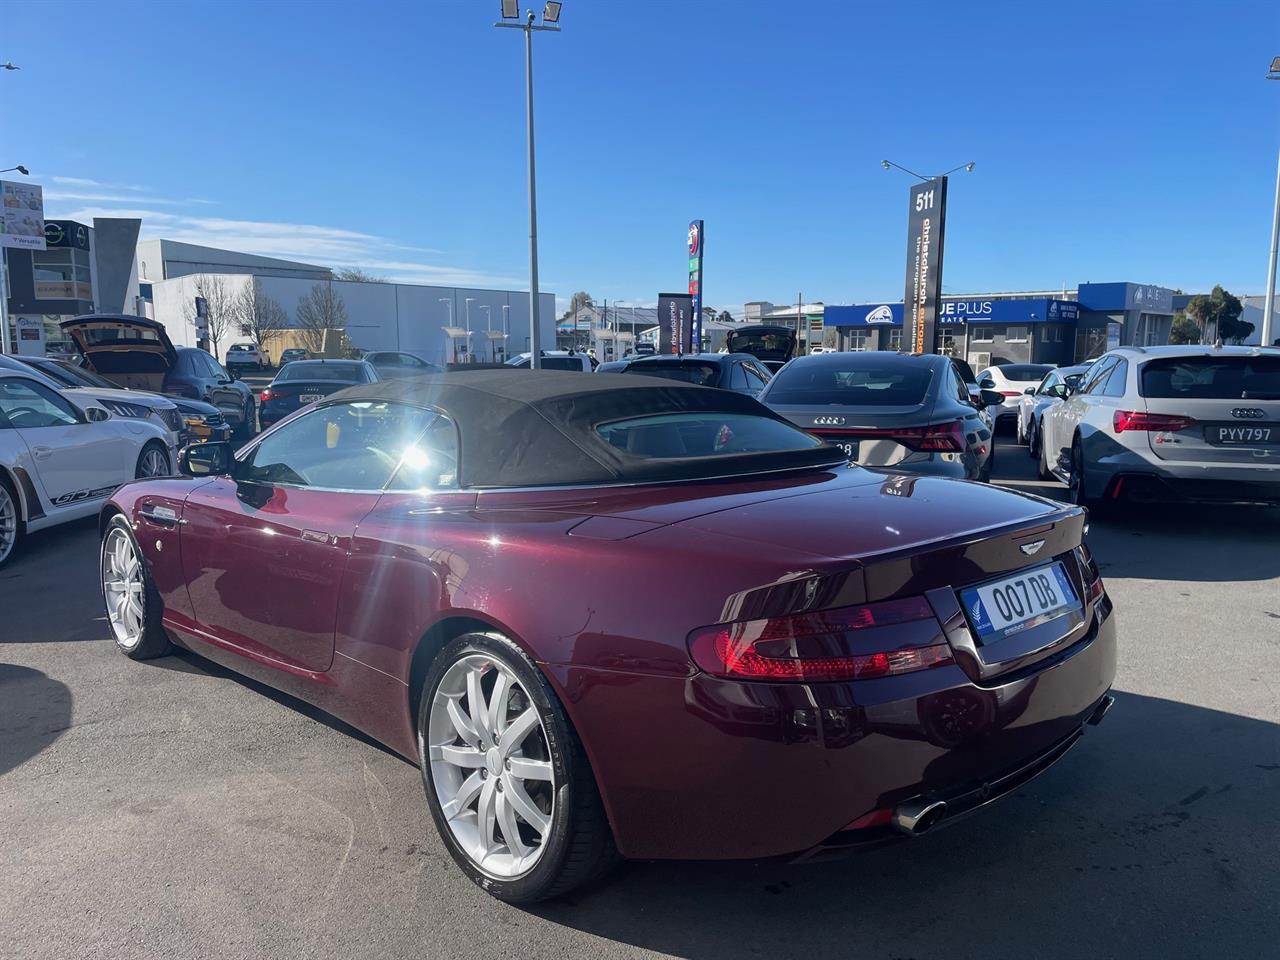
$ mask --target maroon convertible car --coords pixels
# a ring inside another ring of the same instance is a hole
[[[598,876],[618,858],[806,858],[930,829],[1011,791],[1058,759],[1109,707],[1116,652],[1111,603],[1083,541],[1084,511],[976,483],[866,471],[745,395],[650,378],[493,370],[357,385],[297,412],[235,453],[225,443],[194,444],[182,453],[183,476],[125,485],[102,512],[102,578],[109,619],[118,648],[137,660],[163,654],[173,642],[320,706],[420,764],[430,811],[452,857],[481,887],[510,902],[541,900]]]

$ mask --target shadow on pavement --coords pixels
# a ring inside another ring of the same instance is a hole
[[[234,672],[189,650],[174,647],[174,652],[167,656],[140,662],[145,666],[193,675],[213,677],[236,683],[291,710],[396,758],[403,760],[398,754],[359,730],[316,706],[246,676]]]
[[[821,865],[632,863],[594,892],[534,910],[552,921],[621,943],[697,960],[739,960],[744,957],[923,957],[1256,956],[1269,952],[1280,939],[1280,913],[1274,909],[1275,853],[1280,847],[1280,726],[1171,701],[1121,693],[1109,717],[1052,770],[987,811],[925,837]],[[729,799],[723,815],[735,815]]]
[[[0,663],[0,776],[19,766],[51,745],[71,724],[73,698],[68,686],[37,670],[22,666]]]
[[[25,537],[19,549],[0,571],[0,644],[34,642],[69,642],[104,639],[109,636],[99,585],[99,545],[96,516],[40,531]]]

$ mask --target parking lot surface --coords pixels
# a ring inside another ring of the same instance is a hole
[[[185,653],[146,663],[129,662],[110,645],[97,590],[96,530],[92,520],[33,536],[0,577],[0,957],[268,957],[817,957],[1274,957],[1280,938],[1277,870],[1280,822],[1280,510],[1160,507],[1095,521],[1089,539],[1116,604],[1121,650],[1115,709],[1058,766],[986,812],[921,839],[822,865],[661,863],[627,865],[595,889],[529,910],[505,906],[478,890],[454,867],[431,826],[417,769],[318,711]],[[1001,444],[995,477],[1012,487],[1058,496],[1062,488],[1039,483],[1024,451],[1007,442]]]

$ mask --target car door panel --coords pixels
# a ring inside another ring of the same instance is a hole
[[[351,493],[239,481],[221,476],[192,493],[185,504],[181,537],[183,563],[193,615],[199,625],[219,640],[247,650],[266,651],[288,665],[319,672],[328,670],[332,662],[336,608],[349,548],[358,522],[377,503],[377,493]]]

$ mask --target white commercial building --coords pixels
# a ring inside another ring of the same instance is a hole
[[[163,324],[174,345],[197,346],[194,305],[201,279],[217,277],[230,300],[256,279],[261,294],[277,300],[288,316],[289,328],[298,328],[297,305],[319,283],[341,298],[347,319],[344,329],[353,346],[365,350],[401,350],[436,363],[455,362],[470,352],[477,362],[493,362],[530,349],[530,308],[528,292],[399,283],[334,280],[326,267],[162,240],[139,244],[138,261],[151,297],[151,315]],[[555,346],[555,294],[543,292],[539,297],[541,337],[544,350]],[[221,353],[233,342],[248,339],[231,323],[218,344]]]

